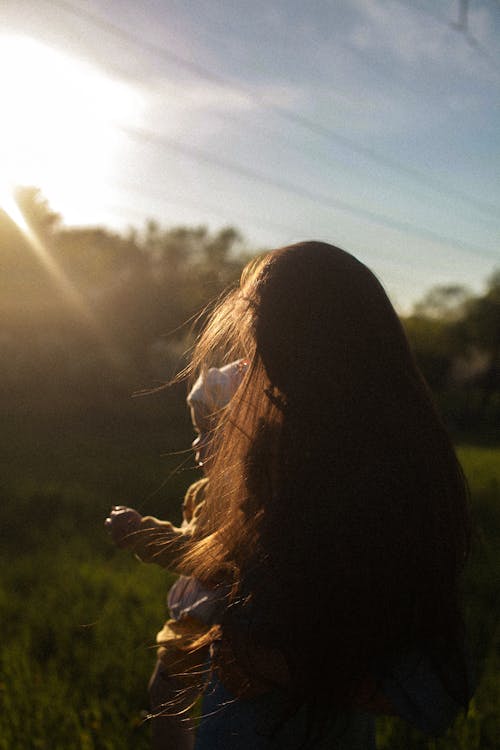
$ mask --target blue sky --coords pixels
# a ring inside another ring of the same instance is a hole
[[[33,176],[68,224],[102,223],[121,230],[153,217],[165,224],[207,224],[214,229],[229,223],[240,228],[250,248],[272,247],[307,238],[324,239],[351,251],[376,271],[397,305],[404,310],[434,284],[461,283],[478,290],[491,271],[500,265],[499,231],[500,221],[500,1],[468,0],[467,28],[453,28],[459,17],[459,0],[339,0],[335,2],[254,2],[202,0],[119,0],[2,0],[0,43],[31,39],[56,54],[47,83],[46,101],[56,100],[75,116],[57,138],[45,140],[46,160]],[[4,80],[15,67],[6,60],[1,74]],[[33,70],[42,67],[33,48]],[[106,113],[97,121],[92,120],[93,109]],[[59,124],[69,115],[63,107],[58,113]],[[96,84],[87,88],[81,71]],[[28,160],[22,176],[30,177]],[[22,140],[13,145],[25,151]]]

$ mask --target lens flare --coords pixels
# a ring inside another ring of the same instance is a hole
[[[50,276],[69,306],[77,316],[92,332],[103,348],[107,361],[117,369],[122,370],[126,368],[127,364],[123,356],[108,337],[96,318],[92,313],[85,299],[61,268],[46,245],[30,226],[27,221],[14,197],[15,191],[10,184],[5,183],[0,188],[0,207],[16,226],[22,234],[43,268]]]
[[[45,245],[29,225],[14,197],[14,191],[4,186],[0,191],[0,206],[21,232],[42,265],[52,278],[61,292],[74,309],[89,323],[95,325],[95,321],[82,297],[61,269]]]
[[[133,122],[143,108],[143,98],[134,87],[114,78],[96,66],[28,37],[0,33],[0,160],[1,170],[18,184],[35,185],[56,205],[70,223],[83,223],[88,216],[100,215],[109,193],[107,183],[118,161],[123,161],[124,138],[116,128],[116,121]]]

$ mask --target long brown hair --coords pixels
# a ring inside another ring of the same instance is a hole
[[[193,574],[210,583],[230,577],[233,589],[221,626],[222,638],[230,644],[231,657],[249,678],[274,683],[272,674],[260,674],[259,662],[251,658],[260,648],[283,655],[287,670],[286,685],[276,677],[295,707],[305,703],[342,709],[355,706],[365,680],[383,674],[383,666],[396,652],[422,648],[440,669],[462,637],[458,583],[470,547],[467,487],[451,443],[416,365],[396,313],[374,273],[348,253],[325,243],[305,242],[269,253],[245,270],[239,288],[231,292],[215,310],[199,340],[193,358],[194,373],[244,357],[250,362],[242,382],[225,412],[214,439],[212,465],[200,538],[185,557]]]

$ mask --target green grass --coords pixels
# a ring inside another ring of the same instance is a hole
[[[112,504],[126,501],[146,512],[179,519],[183,492],[196,472],[176,469],[185,457],[170,455],[169,432],[152,434],[139,427],[125,431],[92,430],[65,424],[17,424],[4,422],[0,448],[7,461],[0,493],[0,750],[133,750],[149,748],[149,727],[140,713],[148,710],[147,683],[155,661],[155,635],[165,620],[165,599],[172,577],[156,566],[142,564],[126,552],[113,548],[102,523]]]
[[[38,553],[35,564],[22,561],[10,566],[3,560],[4,584],[11,595],[2,597],[0,610],[4,631],[1,653],[2,685],[0,704],[0,745],[1,749],[27,748],[139,748],[148,746],[148,727],[141,722],[140,711],[148,708],[145,687],[154,657],[154,634],[162,620],[162,596],[166,586],[165,574],[152,568],[146,575],[135,561],[113,559],[100,556],[91,559],[83,546],[79,549],[56,549]]]
[[[168,477],[179,458],[162,458],[161,435],[147,444],[138,430],[134,437],[102,436],[93,443],[88,432],[72,437],[63,431],[50,439],[32,439],[25,461],[11,440],[15,427],[3,434],[12,458],[0,499],[0,532],[2,539],[0,558],[0,750],[144,750],[149,747],[149,729],[140,712],[148,708],[146,686],[154,661],[154,637],[165,616],[164,598],[171,578],[156,566],[140,564],[126,552],[112,548],[101,524],[110,504],[124,496],[142,506],[144,511],[167,515],[178,509],[183,490],[195,476],[187,471]],[[472,639],[481,657],[481,681],[467,718],[462,716],[444,738],[435,741],[423,738],[396,718],[379,720],[378,741],[381,750],[410,750],[423,747],[432,750],[494,750],[500,731],[500,666],[494,638],[498,607],[495,571],[499,570],[500,508],[500,448],[461,446],[458,450],[471,485],[477,539],[466,583],[467,616]]]

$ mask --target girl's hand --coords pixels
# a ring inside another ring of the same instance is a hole
[[[113,506],[110,515],[105,521],[105,526],[112,538],[114,542],[118,547],[125,548],[132,545],[134,534],[139,530],[142,517],[136,510],[123,506]]]

